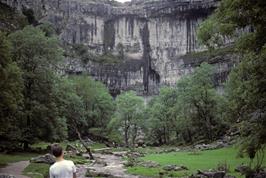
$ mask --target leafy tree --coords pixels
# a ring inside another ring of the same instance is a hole
[[[54,36],[56,33],[56,32],[53,26],[51,25],[53,24],[48,23],[44,23],[39,25],[38,26],[37,28],[41,29],[45,34],[45,36],[50,37]]]
[[[87,76],[74,76],[76,77],[72,77],[77,95],[81,97],[83,103],[85,104],[86,120],[88,124],[88,128],[87,130],[91,128],[97,128],[101,132],[97,134],[99,135],[103,135],[106,131],[106,127],[109,121],[110,121],[110,117],[113,113],[115,108],[114,107],[113,100],[107,89],[102,83],[95,81],[89,77]]]
[[[243,146],[241,151],[247,153],[252,160],[258,151],[264,149],[266,141],[266,134],[265,130],[266,124],[265,110],[266,100],[265,84],[266,72],[265,73],[266,65],[266,48],[263,48],[260,54],[251,53],[245,56],[245,57],[238,67],[233,70],[230,75],[226,87],[226,94],[228,101],[230,107],[228,107],[228,114],[233,122],[242,122],[241,126],[242,136],[244,137],[243,142]],[[259,157],[262,158],[263,156]]]
[[[242,123],[241,131],[244,142],[242,150],[248,153],[249,157],[253,159],[257,152],[265,147],[265,133],[261,127],[265,127],[265,56],[266,29],[265,26],[266,8],[264,0],[257,0],[253,1],[247,0],[223,0],[219,7],[211,17],[205,21],[199,29],[199,38],[204,44],[212,46],[215,45],[210,42],[214,36],[233,38],[235,48],[242,61],[230,75],[227,83],[226,94],[229,106],[227,112],[231,121],[237,121]]]
[[[190,117],[193,123],[197,129],[198,134],[204,136],[204,138],[210,140],[214,140],[217,136],[215,130],[220,123],[217,118],[218,104],[219,101],[218,98],[219,97],[216,92],[214,86],[213,78],[214,72],[211,66],[206,63],[202,63],[200,67],[196,68],[190,79],[187,80],[188,84],[186,91],[184,92],[185,96],[182,105],[189,104],[189,108],[191,109],[190,113]]]
[[[4,33],[0,33],[0,78],[0,124],[1,126],[0,131],[0,135],[1,141],[5,141],[10,143],[12,141],[16,143],[17,140],[20,136],[20,129],[18,125],[17,112],[23,100],[22,89],[23,89],[22,74],[21,70],[18,67],[16,63],[11,60],[10,51],[10,44],[6,37]],[[2,147],[4,145],[10,145],[7,143],[1,143]]]
[[[214,72],[210,64],[202,63],[200,67],[196,68],[192,74],[185,76],[178,81],[176,88],[162,88],[158,97],[154,98],[149,104],[147,109],[149,120],[148,126],[150,139],[153,143],[161,145],[162,144],[176,143],[184,140],[187,144],[203,138],[206,141],[211,141],[216,139],[223,135],[226,129],[226,124],[223,120],[225,115],[221,114],[223,110],[220,109],[224,104],[223,96],[220,96],[215,89],[213,80]]]
[[[134,92],[130,91],[131,92],[126,92],[118,96],[116,100],[116,111],[115,118],[110,122],[113,124],[113,128],[120,129],[122,130],[124,139],[124,142],[127,147],[131,145],[132,146],[134,147],[136,139],[137,136],[139,131],[141,131],[141,130],[140,126],[143,119],[144,103],[143,99],[135,94]]]
[[[150,141],[155,141],[155,144],[159,144],[160,145],[165,144],[169,144],[171,140],[172,135],[176,133],[176,119],[174,115],[173,114],[173,108],[176,102],[177,96],[176,89],[168,88],[162,88],[160,91],[160,95],[152,100],[149,104],[148,111],[149,120],[148,124]]]
[[[53,140],[55,135],[54,131],[56,127],[56,123],[57,118],[56,114],[57,110],[54,98],[54,88],[55,78],[54,69],[57,63],[62,57],[62,50],[59,46],[58,40],[53,37],[46,37],[44,32],[37,28],[31,26],[27,26],[22,30],[10,34],[9,38],[12,44],[12,48],[11,52],[12,58],[19,66],[23,72],[24,91],[23,89],[24,100],[23,104],[21,126],[24,130],[22,140],[25,150],[28,146],[28,144],[33,142],[38,139],[47,140]]]

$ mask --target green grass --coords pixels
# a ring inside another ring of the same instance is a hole
[[[90,144],[91,149],[97,149],[106,148],[106,145],[101,143],[96,143],[91,145]]]
[[[70,156],[66,155],[65,158],[67,160],[71,160],[75,163],[73,164],[83,164],[90,163],[90,160],[87,159],[81,156]]]
[[[41,163],[30,163],[30,165],[25,168],[23,172],[23,174],[32,178],[43,178],[48,176],[49,174],[49,169],[50,165]]]
[[[30,158],[37,156],[36,154],[28,153],[17,153],[13,154],[0,154],[0,167],[4,167],[5,166],[9,163],[20,161],[30,160]]]
[[[229,168],[230,174],[238,177],[242,177],[240,175],[234,172],[234,170],[238,165],[242,164],[249,164],[249,158],[237,158],[238,150],[234,148],[223,148],[223,149],[203,151],[196,154],[192,154],[189,152],[177,152],[158,154],[149,154],[142,158],[142,159],[146,161],[150,160],[161,164],[161,168],[152,168],[136,167],[132,167],[128,168],[128,172],[132,174],[136,174],[146,176],[154,176],[152,177],[158,176],[160,171],[162,171],[162,167],[165,165],[173,164],[180,165],[186,165],[189,169],[188,171],[176,172],[171,172],[172,176],[179,177],[190,175],[198,170],[207,170],[217,168],[217,164],[226,164]],[[266,165],[266,160],[264,160],[264,165]]]

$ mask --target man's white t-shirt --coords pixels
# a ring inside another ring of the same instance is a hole
[[[76,173],[76,168],[73,162],[74,161],[64,160],[62,161],[56,162],[51,166],[49,171],[50,175],[50,178],[73,178],[73,173]]]

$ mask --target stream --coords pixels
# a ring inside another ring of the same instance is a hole
[[[83,172],[81,167],[80,171],[83,175],[84,177],[84,169],[86,173],[86,171],[88,169],[92,175],[94,178],[94,176],[105,177],[126,178],[140,178],[139,176],[131,175],[127,173],[123,163],[126,162],[122,159],[125,152],[115,152],[112,154],[105,154],[97,153],[93,154],[95,161],[91,164],[84,168]],[[89,156],[85,154],[84,156],[86,157]],[[77,175],[80,176],[82,175]]]

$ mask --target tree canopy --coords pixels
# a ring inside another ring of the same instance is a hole
[[[266,142],[264,129],[260,128],[266,128],[265,105],[266,92],[265,88],[266,68],[265,51],[266,35],[266,23],[265,19],[266,15],[266,1],[262,0],[257,0],[253,1],[249,0],[223,0],[213,15],[204,22],[199,29],[199,38],[204,44],[210,48],[214,48],[220,45],[228,44],[228,41],[224,43],[220,43],[223,39],[230,38],[234,45],[235,50],[241,60],[240,64],[230,73],[225,92],[226,98],[229,106],[227,112],[231,121],[242,122],[241,131],[244,143],[243,146],[243,151],[247,153],[253,159],[257,151],[264,148]]]

